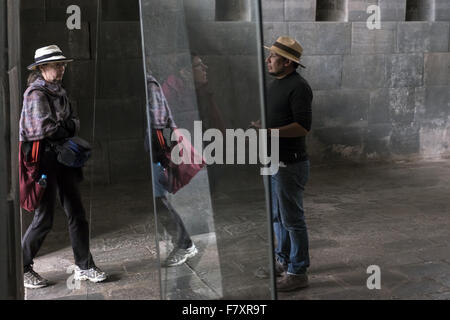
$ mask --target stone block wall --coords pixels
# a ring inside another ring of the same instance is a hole
[[[348,0],[345,7],[346,13],[340,21],[317,21],[317,8],[326,6],[330,9],[337,8],[336,1],[304,0],[263,0],[264,32],[264,45],[270,45],[281,33],[297,39],[304,47],[303,63],[308,67],[300,72],[311,84],[315,95],[313,106],[313,130],[309,138],[309,150],[312,157],[319,161],[347,159],[357,161],[398,159],[437,158],[449,155],[450,129],[450,60],[449,43],[450,21],[450,2],[438,0]],[[381,29],[368,30],[367,20],[372,13],[366,12],[368,5],[378,5],[381,13]],[[406,21],[408,10],[419,10],[413,19],[418,21]],[[292,15],[300,6],[303,14]]]
[[[417,10],[417,1],[405,0],[262,0],[264,35],[264,45],[269,46],[279,35],[288,35],[297,39],[304,48],[303,64],[308,67],[300,72],[310,83],[314,91],[313,131],[308,138],[310,155],[317,161],[339,160],[343,159],[359,161],[407,158],[433,158],[449,155],[449,119],[450,59],[449,44],[450,22],[450,2],[438,0],[420,0],[419,11],[430,7],[434,8],[432,14],[424,13],[428,20],[421,18],[413,18],[420,21],[406,21],[408,10]],[[213,7],[209,15],[202,11],[203,20],[190,25],[190,35],[191,46],[204,55],[210,66],[210,81],[213,85],[230,123],[237,126],[252,117],[245,112],[254,101],[245,106],[226,96],[231,92],[238,93],[242,85],[248,89],[249,78],[255,80],[256,74],[248,76],[241,83],[239,76],[253,69],[249,66],[242,69],[237,78],[230,78],[229,70],[236,70],[245,58],[255,61],[255,26],[248,22],[238,21],[223,23],[213,21]],[[372,30],[367,27],[367,20],[372,13],[367,13],[368,5],[378,5],[380,9],[381,28]],[[220,67],[222,60],[228,62],[228,67]],[[339,14],[333,11],[345,10],[345,14]],[[189,0],[187,4],[199,1]]]
[[[22,68],[24,82],[27,74],[26,66],[32,63],[35,49],[50,44],[57,44],[66,56],[76,59],[68,66],[63,83],[73,103],[76,107],[81,121],[81,129],[80,136],[94,143],[93,157],[85,170],[86,178],[90,178],[91,166],[94,166],[93,175],[94,181],[98,183],[113,183],[126,180],[143,179],[149,177],[148,155],[144,152],[145,94],[139,15],[139,5],[137,0],[129,1],[112,0],[102,1],[99,29],[97,34],[98,1],[84,0],[21,0]],[[69,30],[66,26],[66,21],[69,16],[66,12],[69,5],[78,5],[81,10],[81,30]]]

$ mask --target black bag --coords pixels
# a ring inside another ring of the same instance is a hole
[[[79,137],[73,137],[65,140],[65,142],[61,144],[56,146],[57,158],[58,162],[64,165],[69,167],[78,168],[83,167],[86,162],[90,157],[92,148],[88,142],[84,140]]]

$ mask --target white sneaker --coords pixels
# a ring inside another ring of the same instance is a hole
[[[24,273],[24,286],[25,288],[34,289],[42,288],[48,286],[48,280],[47,280],[43,278],[37,273],[32,269],[28,270],[30,271]]]
[[[178,248],[174,249],[169,255],[165,262],[164,261],[164,266],[168,267],[177,266],[182,264],[189,258],[191,258],[195,256],[198,252],[197,248],[196,248],[195,244],[192,244],[192,246],[186,249],[182,249]]]
[[[83,281],[88,280],[95,283],[104,281],[107,277],[107,274],[103,271],[101,271],[98,267],[94,267],[86,270],[83,270],[76,266],[74,275],[74,279]]]

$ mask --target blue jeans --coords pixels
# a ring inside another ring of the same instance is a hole
[[[294,274],[301,274],[305,273],[310,263],[309,257],[307,229],[304,216],[303,201],[303,191],[309,177],[310,165],[309,160],[300,162],[287,164],[285,167],[280,166],[279,170],[276,175],[271,176],[273,221],[275,235],[277,239],[277,245],[275,251],[276,258],[280,263],[288,265],[288,272]]]

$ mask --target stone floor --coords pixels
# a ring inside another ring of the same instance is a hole
[[[380,164],[369,166],[351,165],[313,166],[310,181],[305,192],[305,206],[310,242],[311,266],[309,270],[310,287],[296,292],[278,294],[278,299],[450,299],[450,185],[447,180],[450,175],[450,161],[435,162]],[[96,263],[110,274],[108,281],[98,284],[82,283],[79,289],[69,280],[73,258],[63,213],[56,215],[54,230],[49,235],[35,263],[35,269],[52,281],[52,286],[38,290],[26,290],[27,299],[184,299],[214,299],[232,297],[227,288],[234,288],[238,298],[270,298],[270,284],[268,280],[255,279],[252,272],[255,266],[268,260],[267,227],[264,221],[264,195],[260,188],[251,189],[249,185],[256,186],[259,182],[252,181],[247,185],[232,180],[213,198],[214,210],[225,212],[228,207],[227,215],[215,216],[215,232],[197,234],[192,238],[199,248],[199,254],[178,268],[159,269],[158,254],[164,255],[165,245],[156,246],[150,183],[133,183],[96,188],[91,194],[89,186],[84,186],[84,201],[91,218],[92,237],[91,246]],[[367,267],[377,265],[381,271],[381,289],[369,290],[366,285],[368,277]],[[160,276],[163,280],[160,288]]]

